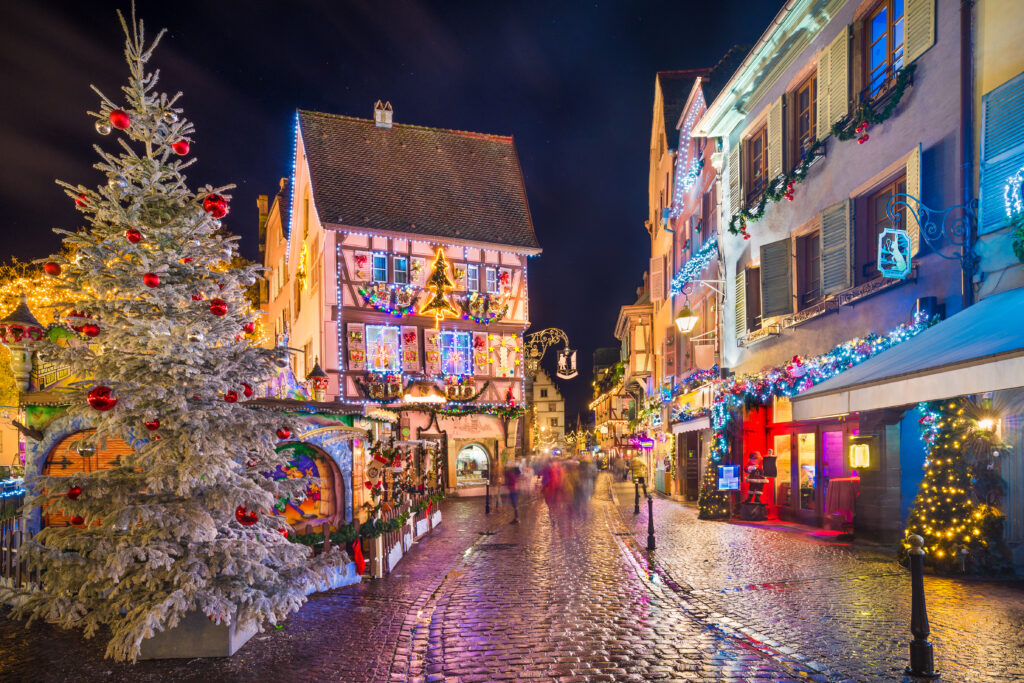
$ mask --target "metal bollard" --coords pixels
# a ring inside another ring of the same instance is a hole
[[[640,498],[639,489],[639,485],[638,481],[634,478],[635,491],[634,514],[639,514],[640,510],[639,506]]]
[[[933,651],[932,644],[927,640],[930,630],[927,616],[923,582],[924,539],[917,535],[912,535],[907,539],[911,546],[908,552],[910,564],[912,595],[911,630],[914,637],[910,644],[910,665],[905,669],[908,675],[934,678],[938,676],[934,669]]]
[[[654,532],[653,511],[653,496],[648,494],[648,527],[647,550],[652,551],[656,549]]]
[[[487,484],[486,482],[485,499],[485,514],[490,514],[491,510],[490,495],[489,491],[490,487],[489,481]]]

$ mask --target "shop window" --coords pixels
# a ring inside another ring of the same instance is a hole
[[[746,274],[746,320],[747,330],[751,331],[760,330],[762,322],[761,305],[760,267],[747,269]]]
[[[763,126],[745,142],[744,148],[747,154],[746,191],[747,204],[756,203],[767,185],[768,180],[767,137],[767,126]]]
[[[800,508],[804,510],[815,510],[817,491],[816,460],[816,436],[814,432],[797,434],[798,473],[800,490],[799,494]]]
[[[816,142],[817,86],[816,74],[813,74],[798,86],[793,96],[793,125],[794,137],[792,155],[792,167],[798,166],[811,146]]]
[[[399,328],[395,326],[373,325],[366,325],[365,332],[366,364],[368,369],[378,372],[402,372],[399,338]]]
[[[820,233],[816,231],[808,235],[798,237],[796,241],[798,304],[798,310],[803,310],[818,303],[821,298],[821,272]]]
[[[374,282],[387,282],[388,278],[387,257],[385,254],[373,254],[372,259],[372,278]]]
[[[467,291],[471,292],[475,292],[479,291],[479,278],[480,280],[479,266],[474,264],[467,265]]]
[[[395,256],[393,260],[393,280],[395,284],[407,284],[409,281],[408,258],[403,256]]]
[[[470,333],[462,331],[442,331],[440,335],[441,347],[442,373],[450,375],[472,375],[472,364],[470,348]]]
[[[880,276],[877,267],[877,248],[879,235],[886,229],[892,226],[887,213],[887,207],[890,200],[894,195],[906,192],[906,176],[900,176],[867,197],[862,199],[861,204],[865,210],[858,209],[856,225],[857,264],[856,271],[858,285]],[[897,213],[900,227],[906,229],[906,207],[901,205]]]
[[[896,73],[902,68],[904,61],[904,0],[883,0],[868,16],[866,23],[866,35],[865,68],[868,96],[873,98],[884,92],[894,82]]]
[[[485,269],[486,281],[486,292],[490,294],[496,294],[498,291],[498,287],[497,272],[495,268],[489,267]]]
[[[490,475],[489,468],[489,456],[487,450],[477,444],[471,444],[462,448],[458,453],[456,460],[456,469],[457,485],[461,487],[466,486],[484,486],[489,480]]]

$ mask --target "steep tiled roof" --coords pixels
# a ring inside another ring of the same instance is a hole
[[[665,131],[668,150],[675,150],[678,146],[678,140],[679,132],[676,127],[695,80],[699,76],[706,76],[709,69],[692,69],[688,70],[662,71],[656,72],[662,93]]]
[[[750,49],[750,45],[733,45],[723,56],[703,81],[703,86],[705,101],[710,105],[718,95],[740,65]]]
[[[539,249],[532,223],[520,165],[511,137],[399,124],[379,129],[373,120],[299,110],[300,130],[310,169],[315,205],[322,223],[337,224],[533,249]]]

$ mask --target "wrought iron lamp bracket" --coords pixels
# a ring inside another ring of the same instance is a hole
[[[974,251],[971,228],[977,221],[978,200],[974,198],[967,204],[956,205],[940,210],[930,208],[913,195],[899,193],[890,198],[887,204],[886,212],[894,227],[900,228],[900,216],[897,209],[902,206],[913,216],[919,226],[919,235],[935,253],[948,260],[958,260],[966,273],[971,274],[978,259]],[[945,242],[958,250],[951,255],[941,252]]]

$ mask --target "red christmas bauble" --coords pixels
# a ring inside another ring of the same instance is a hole
[[[248,383],[243,383],[243,393],[246,398],[251,397],[254,393],[253,389]]]
[[[111,388],[103,385],[98,385],[89,391],[87,395],[87,400],[90,406],[96,410],[101,411],[106,411],[112,409],[117,404],[117,399],[113,397]]]
[[[82,492],[81,487],[75,486],[68,490],[67,494],[67,498],[71,500],[77,500]]]
[[[70,523],[73,525],[80,525],[84,524],[85,519],[83,517],[75,515],[70,518]]]
[[[81,326],[79,331],[86,336],[92,338],[97,337],[100,333],[100,329],[97,324],[88,323]]]
[[[228,304],[224,300],[217,298],[211,300],[209,309],[211,313],[217,316],[224,316],[228,311]]]
[[[177,154],[183,156],[189,153],[190,147],[189,142],[183,139],[175,142],[171,145],[173,151]]]
[[[59,276],[62,271],[62,267],[58,263],[52,262],[46,262],[43,267],[44,271],[47,275],[54,276]]]
[[[191,297],[193,301],[202,301],[204,297],[201,293],[196,293],[198,294],[193,294]]]
[[[246,334],[250,334],[254,333],[255,329],[255,322],[248,322],[243,325],[242,329]]]
[[[292,435],[289,429],[282,427],[277,429],[276,434],[280,440],[285,440],[287,439]]]
[[[191,257],[184,257],[181,262],[184,264],[187,264],[193,261],[193,258]]]
[[[88,203],[87,197],[83,192],[75,198],[75,202],[76,206],[81,207],[85,207]]]
[[[148,421],[144,423],[146,428],[151,431],[155,431],[160,427],[160,423],[159,419],[155,419]]]
[[[212,216],[219,219],[225,216],[228,212],[228,207],[226,199],[222,196],[218,194],[210,194],[205,197],[203,201],[203,209]]]
[[[279,532],[286,538],[288,537],[290,529],[286,528],[281,528],[283,529],[279,529]]]
[[[237,402],[238,398],[238,394],[234,390],[230,390],[224,394],[224,400],[229,403],[233,403]]]
[[[235,515],[238,522],[244,526],[253,526],[258,520],[258,514],[254,511],[248,511],[246,507],[240,505],[236,510]]]
[[[125,237],[129,242],[134,244],[139,242],[144,238],[140,230],[133,228],[126,230]]]
[[[159,286],[160,282],[160,278],[158,274],[154,273],[147,273],[143,275],[143,281],[146,286],[153,288]]]
[[[110,122],[115,128],[123,130],[126,129],[130,126],[130,117],[127,112],[117,109],[110,112],[109,117]]]

